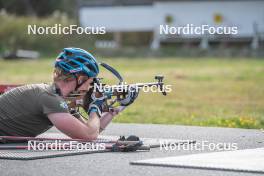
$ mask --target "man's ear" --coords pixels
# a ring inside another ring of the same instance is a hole
[[[82,79],[78,79],[78,85],[82,84],[83,82],[83,80]]]
[[[83,82],[83,78],[84,77],[80,76],[77,78],[78,84],[78,85],[82,84],[84,81]]]

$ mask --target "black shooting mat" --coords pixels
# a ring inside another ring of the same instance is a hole
[[[86,154],[95,153],[106,152],[109,150],[81,150],[63,151],[57,150],[55,151],[51,150],[41,151],[37,151],[29,150],[31,151],[25,150],[0,150],[0,159],[20,160],[30,160],[39,159],[50,158],[67,156],[76,155]]]
[[[61,150],[50,150],[38,151],[28,150],[16,149],[12,149],[10,150],[0,150],[0,159],[21,160],[30,160],[39,159],[50,158],[67,156],[76,155],[87,154],[98,153],[109,152],[109,149],[101,150],[90,149],[82,150],[73,150],[69,151]],[[165,142],[168,144],[182,145],[183,144],[193,144],[196,142],[192,140],[186,140],[166,139],[144,138],[140,138],[143,142],[144,145],[149,145],[151,149],[152,148],[160,147],[160,144]],[[65,134],[57,133],[47,133],[39,136],[37,137],[54,138],[58,139],[69,138],[64,135]],[[119,139],[119,136],[101,136],[98,138],[98,142],[103,141],[115,140]],[[2,146],[16,146],[27,145],[27,143],[13,143],[11,144],[0,144],[0,148]]]

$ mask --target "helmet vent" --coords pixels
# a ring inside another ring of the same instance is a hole
[[[65,51],[65,54],[68,56],[72,56],[73,54],[73,53],[69,51]]]
[[[80,58],[76,58],[75,60],[81,63],[84,63],[84,60]]]
[[[79,66],[77,64],[71,61],[70,61],[67,63],[74,67]]]

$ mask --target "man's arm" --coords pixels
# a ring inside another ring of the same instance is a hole
[[[129,105],[132,104],[137,97],[138,96],[138,92],[130,92],[126,97],[126,98],[120,101],[121,105],[123,105],[118,108],[115,108],[113,112],[103,113],[103,116],[102,113],[102,106],[103,100],[98,99],[92,102],[87,110],[89,115],[89,120],[85,122],[82,121],[75,118],[75,117],[68,113],[54,113],[47,115],[50,120],[54,125],[56,127],[61,131],[69,136],[73,138],[78,138],[87,139],[89,140],[96,139],[101,131],[105,129],[108,124],[112,121],[113,117],[123,110]]]
[[[97,138],[99,134],[100,124],[100,120],[96,113],[92,112],[88,121],[84,123],[83,123],[68,113],[52,113],[48,115],[49,120],[53,123],[55,127],[65,134],[72,138],[78,138],[82,139],[93,140]]]
[[[110,112],[106,112],[102,113],[102,117],[100,119],[100,130],[99,130],[101,133],[112,120],[120,111],[120,108],[114,108],[114,110]],[[82,115],[78,113],[77,115],[77,113],[73,114],[71,112],[71,116],[72,115],[76,118],[81,122],[85,124],[87,123],[87,118],[83,117]]]
[[[139,93],[135,88],[131,88],[131,92],[130,90],[124,99],[118,100],[121,106],[114,108],[112,112],[104,113],[101,118],[100,123],[100,132],[104,130],[108,124],[112,121],[113,117],[117,115],[118,113],[122,111],[128,106],[133,103],[138,96]]]
[[[118,116],[118,113],[122,111],[127,107],[123,106],[119,106],[121,107],[114,108],[112,112],[110,112],[104,113],[100,119],[100,132],[102,132],[112,120],[117,114]]]

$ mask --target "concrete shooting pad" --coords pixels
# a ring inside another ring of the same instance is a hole
[[[184,176],[196,175],[203,176],[256,176],[256,172],[245,172],[241,171],[237,172],[225,170],[205,169],[174,167],[163,167],[140,165],[131,165],[130,162],[155,158],[160,158],[182,156],[213,152],[207,149],[206,147],[204,151],[190,150],[161,150],[159,148],[151,148],[150,152],[132,152],[128,153],[124,152],[108,152],[88,154],[51,158],[32,160],[20,160],[0,159],[0,164],[1,176],[20,175],[38,175],[47,176],[52,175],[59,176],[63,176],[67,175],[72,176],[85,176],[89,175],[104,176],[106,175],[111,176],[129,176],[142,175],[161,176],[159,175],[173,176],[177,175]],[[126,136],[133,135],[139,136],[140,138],[159,139],[175,139],[184,140],[188,139],[196,141],[196,144],[191,146],[199,146],[200,141],[208,141],[211,143],[236,143],[239,150],[262,148],[264,147],[264,131],[257,129],[242,129],[226,128],[204,127],[169,125],[139,124],[129,124],[111,123],[106,130],[102,132],[102,136],[113,136],[118,137],[122,135]],[[48,131],[39,137],[52,137],[56,138],[62,135],[56,128],[53,128]]]
[[[74,150],[70,151],[56,150],[34,151],[30,150],[12,149],[10,150],[0,150],[0,159],[21,160],[29,160],[40,159],[49,158],[62,157],[76,155],[89,154],[96,153],[111,152],[107,149],[103,150]],[[141,141],[142,139],[144,145],[148,145],[152,148],[160,147],[160,143],[162,143],[165,141],[170,144],[182,145],[183,144],[191,144],[195,142],[196,141],[187,140],[165,139],[145,138],[141,138]],[[58,139],[69,138],[64,135],[60,133],[50,133],[39,136],[39,137],[54,138]],[[116,140],[120,137],[116,136],[100,136],[97,141],[99,142],[112,140]],[[26,147],[27,143],[13,143],[11,144],[0,144],[0,148],[2,146],[18,146],[25,145]]]
[[[207,153],[195,154],[180,156],[173,157],[157,158],[137,161],[131,162],[131,164],[138,165],[162,166],[173,167],[193,168],[204,169],[220,170],[235,171],[251,172],[258,173],[264,173],[264,148],[257,148],[255,149],[238,150],[232,151],[217,152]]]

